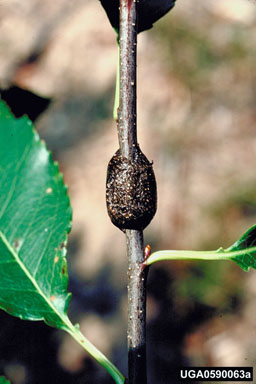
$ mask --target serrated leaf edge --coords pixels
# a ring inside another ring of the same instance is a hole
[[[26,114],[18,118],[14,116],[9,106],[4,101],[0,99],[0,103],[4,106],[4,113],[5,117],[11,118],[15,121],[22,121],[30,127],[35,141],[39,146],[45,150],[48,156],[48,161],[52,163],[54,170],[54,176],[58,176],[63,184],[66,202],[66,205],[69,211],[69,220],[67,224],[65,229],[63,238],[60,242],[60,245],[63,241],[64,246],[63,250],[65,256],[67,252],[66,243],[67,245],[67,236],[70,232],[72,228],[72,208],[70,202],[70,198],[68,194],[68,186],[64,182],[64,177],[62,172],[60,172],[59,163],[53,159],[52,152],[48,150],[47,146],[44,140],[42,140],[37,132],[33,123]],[[64,308],[67,312],[69,302],[71,297],[71,293],[67,293],[67,301],[66,299],[67,307]],[[0,229],[0,234],[2,234],[6,240],[7,243],[9,244],[8,240]],[[66,257],[62,255],[64,263],[67,263]],[[46,322],[44,318],[42,316],[42,320]],[[50,307],[52,307],[56,309],[55,305]],[[45,298],[44,294],[41,295]],[[58,310],[56,313],[59,314]],[[4,310],[6,309],[0,307]]]
[[[12,247],[6,238],[4,234],[0,230],[0,237],[3,241],[5,245],[12,255],[19,266],[23,271],[27,277],[31,282],[35,288],[37,292],[41,295],[47,304],[60,319],[62,320],[63,324],[65,324],[68,318],[64,313],[64,317],[53,304],[51,300],[46,296],[38,284],[29,271],[24,265],[24,263],[20,260],[19,256]],[[48,324],[46,319],[42,316],[40,319],[44,321]],[[2,309],[5,310],[5,308],[1,306]],[[18,316],[22,319],[24,317]]]

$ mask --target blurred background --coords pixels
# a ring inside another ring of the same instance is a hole
[[[145,232],[145,244],[151,244],[152,250],[167,249],[211,250],[232,245],[256,220],[256,111],[256,2],[252,0],[177,0],[176,7],[150,30],[138,36],[138,139],[144,153],[153,161],[158,185],[158,212]],[[116,128],[112,119],[117,53],[115,35],[98,0],[0,0],[0,81],[1,93],[18,117],[25,112],[34,120],[37,129],[59,163],[70,193],[73,210],[73,229],[69,238],[68,254],[71,300],[70,317],[75,322],[80,322],[84,334],[126,374],[127,368],[126,335],[126,248],[124,234],[110,223],[105,206],[105,183],[107,163],[118,147]],[[245,273],[233,262],[161,262],[151,267],[148,282],[148,362],[149,384],[177,384],[172,375],[172,366],[256,366],[256,271]],[[65,383],[70,384],[111,384],[112,380],[68,335],[39,323],[31,323],[14,318],[0,311],[0,373],[5,375],[15,384]]]

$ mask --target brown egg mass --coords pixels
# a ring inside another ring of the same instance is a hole
[[[106,187],[106,200],[108,213],[113,224],[122,230],[128,229],[141,230],[145,228],[150,222],[155,214],[157,205],[156,181],[152,165],[141,151],[138,145],[135,149],[134,161],[132,161],[120,155],[120,150],[117,151],[110,161],[108,165]]]

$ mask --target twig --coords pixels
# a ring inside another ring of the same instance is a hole
[[[126,229],[126,235],[128,262],[128,384],[147,384],[146,363],[146,273],[143,266],[144,257],[143,230],[130,230]],[[120,151],[121,155],[132,161],[134,159],[135,149],[137,144],[136,115],[136,63],[137,41],[136,16],[136,0],[120,0],[120,101],[118,117],[118,132]]]
[[[143,263],[144,256],[143,235],[143,231],[130,230],[126,230],[126,235],[128,259],[128,384],[147,384],[146,359],[146,285],[147,269],[144,268]]]
[[[122,156],[132,160],[134,153],[134,149],[137,143],[136,120],[136,64],[137,42],[136,19],[136,2],[132,0],[120,0],[120,79],[120,101],[118,119],[118,131],[120,151]]]

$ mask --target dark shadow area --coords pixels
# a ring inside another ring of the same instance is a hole
[[[159,268],[152,268],[149,274],[148,281],[148,294],[155,298],[159,305],[158,316],[148,323],[147,332],[147,350],[149,377],[148,384],[178,384],[177,377],[177,369],[181,367],[190,367],[190,362],[184,355],[183,347],[186,335],[203,323],[215,315],[215,308],[196,302],[191,303],[190,308],[185,308],[180,314],[175,308],[173,300],[174,298],[174,290],[173,285],[175,276],[171,276],[166,270]]]
[[[57,357],[58,344],[56,336],[56,330],[47,326],[41,322],[34,322],[24,321],[13,317],[0,310],[1,335],[0,352],[0,374],[15,377],[15,382],[20,382],[27,384],[59,383],[64,382],[68,384],[72,383],[71,376],[61,369],[57,362]]]
[[[110,280],[110,269],[107,265],[101,269],[101,270],[98,276],[93,283],[93,284],[83,279],[83,280],[72,274],[71,274],[69,282],[69,288],[72,293],[71,310],[74,314],[78,314],[82,312],[92,312],[96,313],[101,316],[107,316],[111,315],[117,311],[120,302],[121,296],[121,292],[116,290],[113,286]]]
[[[0,88],[0,94],[1,98],[5,101],[10,108],[13,114],[18,118],[25,114],[34,122],[39,116],[42,113],[48,108],[52,100],[49,98],[42,97],[28,90],[27,90],[14,85],[9,88],[2,90]]]

